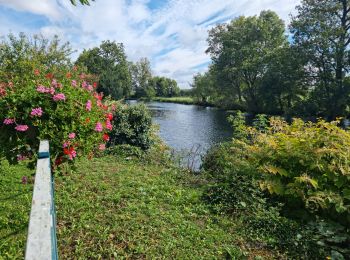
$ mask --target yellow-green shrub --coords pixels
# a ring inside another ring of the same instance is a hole
[[[254,164],[257,170],[261,175],[260,187],[270,193],[289,199],[295,199],[301,201],[309,211],[313,212],[317,211],[321,213],[333,214],[346,216],[348,223],[350,219],[350,132],[338,127],[339,121],[327,122],[320,120],[316,123],[306,122],[296,119],[290,124],[282,120],[272,118],[270,121],[270,126],[266,131],[261,132],[252,127],[248,129],[251,138],[249,142],[246,142],[247,153],[252,164]]]

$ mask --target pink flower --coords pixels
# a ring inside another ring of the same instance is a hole
[[[24,132],[28,130],[29,127],[26,125],[17,125],[15,128],[16,130],[20,132]]]
[[[77,135],[73,132],[68,135],[68,136],[70,139],[74,139],[76,136]]]
[[[87,111],[91,111],[92,105],[92,104],[91,100],[88,100],[86,104],[86,109]]]
[[[64,102],[65,98],[65,95],[63,93],[59,93],[53,96],[53,100],[57,102],[58,101],[63,100]]]
[[[51,83],[52,88],[53,87],[57,87],[57,83],[56,79],[53,79]]]
[[[37,86],[36,90],[38,91],[36,92],[44,93],[48,93],[51,91],[49,89],[44,86],[40,85],[38,86]]]
[[[108,130],[112,130],[113,128],[113,127],[110,120],[108,118],[106,121],[106,127]]]
[[[100,132],[104,131],[103,130],[103,127],[101,123],[99,122],[98,121],[95,127],[95,131]]]
[[[76,151],[74,150],[73,149],[69,155],[69,159],[72,160],[73,160],[73,157],[74,159],[77,155]]]
[[[93,86],[92,85],[88,85],[86,89],[91,92],[93,91]]]
[[[71,84],[73,87],[77,87],[77,81],[76,80],[72,80],[71,83]]]
[[[6,118],[3,122],[5,125],[9,125],[14,123],[15,121],[15,120],[10,118]]]
[[[107,149],[106,148],[105,144],[100,144],[99,146],[99,150],[103,151],[103,150]]]
[[[36,108],[32,109],[32,110],[30,114],[32,116],[36,116],[41,117],[43,113],[42,109],[43,108],[40,107]]]
[[[70,143],[64,142],[62,146],[64,147],[62,148],[66,148],[70,145],[68,144]]]
[[[87,82],[85,81],[82,82],[82,87],[85,88],[88,86]]]
[[[17,156],[17,161],[22,161],[27,159],[27,157],[25,155],[19,154]]]
[[[49,92],[52,96],[55,92],[55,91],[54,87],[51,87],[49,90]]]

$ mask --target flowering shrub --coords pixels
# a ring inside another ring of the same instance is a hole
[[[103,95],[95,91],[97,85],[89,76],[78,72],[74,67],[72,71],[56,70],[48,73],[42,68],[36,68],[31,75],[26,75],[26,84],[23,84],[23,78],[17,80],[15,76],[6,82],[0,83],[0,154],[13,163],[24,158],[30,158],[37,154],[39,140],[46,139],[50,140],[50,151],[56,166],[66,162],[73,162],[76,157],[86,154],[91,156],[95,153],[105,149],[105,144],[109,139],[109,133],[112,129],[111,121],[113,117],[111,110],[102,99]]]

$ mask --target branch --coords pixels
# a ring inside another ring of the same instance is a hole
[[[90,1],[90,0],[79,0],[79,2],[83,5],[90,5]],[[76,4],[76,0],[70,0],[71,3],[76,6],[77,2]],[[96,0],[92,0],[91,1],[95,1]]]

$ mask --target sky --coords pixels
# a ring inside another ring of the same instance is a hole
[[[194,74],[206,71],[210,62],[210,57],[206,54],[208,30],[218,24],[227,22],[241,15],[257,15],[263,10],[274,10],[287,24],[289,20],[289,14],[295,12],[295,7],[301,0],[97,0],[89,6],[72,6],[69,0],[0,0],[0,36],[15,33],[23,32],[31,35],[40,33],[49,38],[56,34],[64,41],[69,41],[75,51],[71,59],[76,59],[83,49],[87,49],[98,46],[104,40],[110,40],[123,43],[128,59],[135,62],[144,56],[150,60],[153,73],[157,75],[169,77],[176,80],[181,88],[189,88]]]

